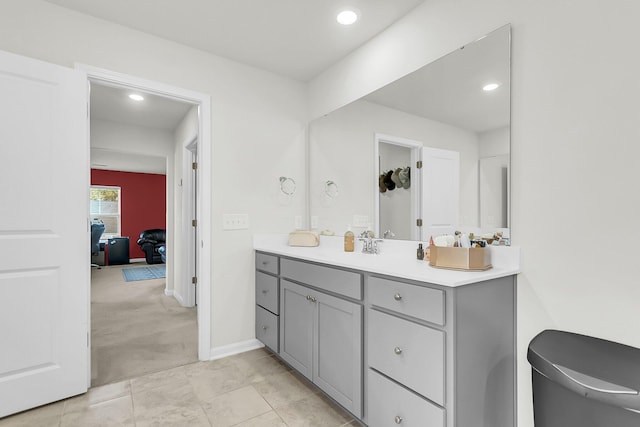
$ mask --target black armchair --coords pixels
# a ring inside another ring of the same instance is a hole
[[[143,252],[145,252],[147,264],[156,264],[163,263],[162,255],[159,251],[160,248],[165,248],[166,244],[166,229],[150,229],[141,232],[139,240],[137,242]]]
[[[96,223],[91,223],[91,255],[95,256],[99,255],[100,251],[100,239],[105,229],[105,225],[102,223]],[[97,267],[99,270],[101,267],[97,264],[92,263],[90,267]]]

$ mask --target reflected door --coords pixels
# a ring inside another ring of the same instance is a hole
[[[421,211],[422,217],[422,235],[421,240],[428,241],[430,237],[445,234],[453,234],[459,222],[459,197],[460,192],[459,183],[459,152],[453,151],[423,147],[421,151],[422,157],[422,167],[421,171],[422,191]]]

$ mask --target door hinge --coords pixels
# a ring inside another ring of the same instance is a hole
[[[192,169],[194,170],[198,169],[198,164],[197,162],[193,162],[192,165]]]
[[[193,219],[192,221],[192,225],[193,227],[197,227],[197,219]]]
[[[423,167],[423,163],[422,160],[416,162],[416,167],[417,169],[421,169]]]
[[[422,227],[423,223],[422,219],[417,219],[416,224],[418,227]]]
[[[197,278],[198,277],[194,276],[192,278],[192,284],[197,284]]]

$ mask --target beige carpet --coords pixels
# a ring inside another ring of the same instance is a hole
[[[100,269],[92,268],[91,303],[91,323],[92,387],[108,384],[183,365],[197,361],[197,332],[196,309],[181,307],[175,298],[164,295],[165,279],[159,279],[125,282],[120,269],[136,266],[136,263],[124,266],[107,266]]]

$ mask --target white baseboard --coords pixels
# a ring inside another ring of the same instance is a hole
[[[174,290],[165,289],[164,292],[165,295],[168,296],[174,296]]]
[[[256,339],[254,339],[245,341],[223,346],[210,349],[210,360],[214,360],[233,355],[256,349],[263,348],[265,345]]]
[[[184,299],[180,293],[174,291],[172,291],[174,298],[178,301],[180,305],[184,307],[186,306],[185,303]]]

